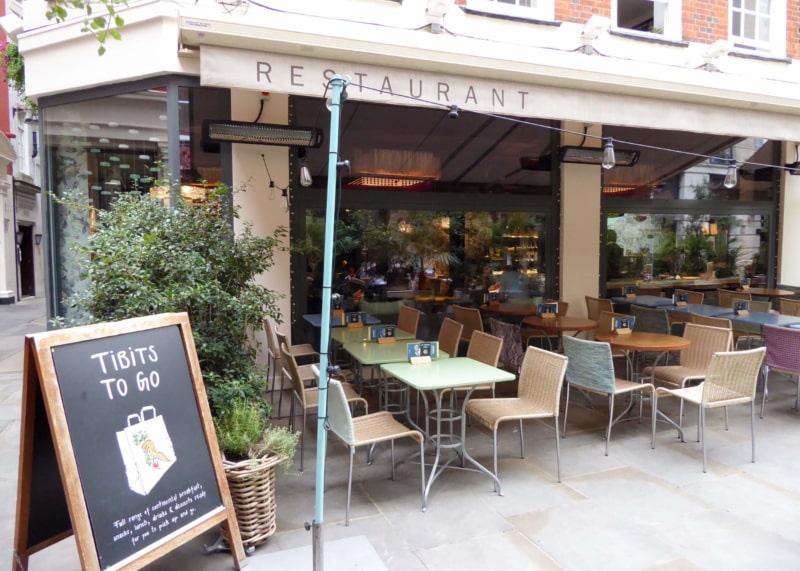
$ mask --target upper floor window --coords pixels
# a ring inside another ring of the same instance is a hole
[[[524,18],[546,20],[553,20],[555,16],[554,4],[554,0],[467,0],[466,7],[472,9],[489,13]]]
[[[681,40],[681,16],[682,0],[612,0],[613,25],[618,29],[633,30],[639,32],[658,34],[669,40]]]
[[[785,28],[786,6],[785,0],[730,0],[730,31],[731,37],[736,47],[765,51],[782,54],[785,50],[785,43],[786,35]]]

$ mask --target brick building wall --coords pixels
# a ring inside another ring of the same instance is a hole
[[[786,47],[787,57],[794,59],[800,59],[800,0],[787,0],[787,26]]]
[[[715,41],[729,39],[729,0],[683,0],[682,27],[683,40],[694,42],[710,44]],[[611,18],[611,0],[555,0],[555,21],[583,23],[595,14]],[[787,0],[787,13],[786,56],[793,59],[800,59],[800,0]],[[456,0],[456,5],[465,5],[467,0]]]
[[[555,0],[555,20],[558,21],[584,23],[593,15],[597,15],[609,18],[611,17],[611,0]]]
[[[728,0],[683,0],[682,28],[684,40],[710,44],[717,40],[728,39],[728,12],[729,4]]]

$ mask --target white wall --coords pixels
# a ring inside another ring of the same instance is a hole
[[[288,183],[289,148],[285,147],[247,144],[233,144],[233,189],[247,189],[235,194],[235,203],[241,207],[239,223],[250,222],[255,236],[269,236],[280,226],[287,227],[287,237],[284,246],[288,248],[289,214],[280,209],[280,190],[275,189],[274,196],[270,198],[267,173],[261,155],[263,153],[276,187],[285,187]],[[283,295],[278,304],[284,323],[278,326],[280,330],[290,336],[290,257],[287,249],[275,250],[275,266],[257,280],[260,284]],[[251,122],[258,116],[261,92],[242,90],[231,90],[232,119]],[[260,123],[288,124],[288,96],[284,94],[271,94],[265,103]],[[259,339],[265,344],[266,340],[262,333]]]
[[[598,296],[600,253],[600,223],[601,169],[600,165],[585,165],[562,163],[561,168],[561,196],[560,277],[561,299],[569,303],[569,315],[586,317],[585,295]],[[576,145],[580,143],[579,137],[565,133],[562,139],[562,145]],[[584,124],[565,123],[563,128],[575,132],[583,132]],[[588,139],[584,146],[600,146],[600,140]],[[589,135],[599,135],[599,127],[589,126]]]
[[[798,264],[798,255],[795,249],[800,243],[800,201],[800,176],[789,175],[784,171],[781,175],[781,199],[780,220],[778,221],[779,235],[778,268],[776,279],[777,284],[796,287],[800,287],[800,264]],[[782,162],[793,162],[795,155],[795,142],[783,143]]]

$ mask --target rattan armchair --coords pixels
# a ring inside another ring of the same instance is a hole
[[[766,351],[763,369],[764,382],[760,417],[764,417],[766,400],[768,400],[768,385],[770,370],[778,371],[789,375],[789,379],[794,381],[797,385],[797,393],[795,403],[795,411],[800,403],[800,329],[766,325],[762,329]]]
[[[609,299],[592,297],[590,296],[585,296],[586,305],[588,318],[596,321],[599,320],[600,313],[604,311],[611,313],[614,312],[613,302]]]
[[[678,364],[647,367],[642,371],[644,376],[650,376],[654,384],[665,385],[682,388],[691,382],[703,380],[712,357],[715,353],[729,351],[732,343],[732,332],[728,329],[700,325],[693,323],[687,323],[682,336],[690,341],[689,347],[681,351]]]
[[[703,304],[704,300],[704,293],[702,292],[690,290],[680,289],[679,288],[674,290],[675,294],[687,294],[687,303],[696,304]]]
[[[397,328],[408,333],[412,334],[416,337],[421,313],[421,311],[412,307],[405,305],[400,307],[397,324]]]
[[[282,337],[285,343],[285,335],[279,332],[275,323],[271,317],[265,317],[263,320],[263,325],[267,340],[267,359],[268,363],[267,375],[271,374],[272,380],[270,390],[270,394],[275,391],[275,383],[281,358],[281,343],[280,338]],[[297,358],[302,358],[309,357],[317,361],[319,360],[319,354],[311,344],[302,344],[291,346],[287,345],[291,353]]]
[[[795,316],[795,317],[800,316],[800,300],[784,298],[780,298],[778,301],[779,307],[779,312],[786,315]]]
[[[557,481],[561,482],[560,469],[559,416],[560,398],[568,359],[565,356],[530,346],[525,353],[520,372],[519,381],[518,396],[509,398],[491,398],[469,399],[466,408],[466,414],[491,430],[493,434],[493,472],[496,478],[498,474],[497,451],[497,436],[499,425],[503,422],[511,420],[519,420],[520,458],[524,458],[523,420],[531,419],[554,418],[557,465]]]
[[[491,334],[503,340],[499,361],[504,368],[516,374],[519,373],[525,353],[522,345],[522,341],[520,333],[520,325],[506,322],[492,318],[490,320],[490,328]]]
[[[742,291],[736,291],[724,289],[717,289],[718,305],[727,308],[732,307],[734,301],[745,300],[749,301],[752,300],[752,296],[750,292]]]
[[[300,374],[299,368],[293,356],[288,353],[285,347],[282,347],[283,374],[289,377],[291,381],[293,396],[290,413],[290,428],[294,433],[295,403],[301,407],[303,419],[301,433],[300,472],[304,471],[304,450],[305,430],[308,411],[319,406],[319,387],[307,388]],[[343,382],[342,386],[347,402],[352,404],[361,403],[366,413],[368,410],[368,404],[366,399],[359,396],[350,383]],[[314,379],[318,378],[318,368],[314,365],[310,365],[309,368]]]
[[[479,309],[475,308],[470,308],[458,305],[453,305],[453,315],[455,320],[463,324],[464,327],[461,334],[461,341],[470,342],[474,331],[483,332],[484,330],[482,317]]]
[[[733,351],[736,345],[736,336],[732,328],[732,323],[730,319],[719,317],[714,317],[696,314],[691,314],[691,323],[699,325],[724,329],[731,331],[732,335],[730,347],[725,351]]]
[[[444,318],[441,324],[437,340],[439,345],[439,350],[445,352],[451,357],[456,357],[463,328],[463,324],[456,321],[450,318]]]
[[[631,410],[634,404],[633,398],[625,411],[615,418],[614,413],[615,395],[649,391],[652,396],[653,415],[652,419],[653,427],[655,426],[655,387],[650,383],[639,383],[616,377],[612,357],[611,349],[608,343],[580,339],[575,337],[566,336],[563,338],[564,354],[569,358],[566,374],[567,391],[565,406],[565,415],[562,436],[566,436],[567,416],[569,408],[570,393],[569,389],[573,386],[587,392],[605,395],[608,399],[609,407],[609,417],[606,433],[605,455],[607,456],[612,426]]]
[[[752,462],[755,462],[756,453],[755,444],[755,396],[758,379],[766,348],[759,348],[742,351],[716,353],[712,358],[704,381],[698,385],[678,389],[656,388],[656,395],[659,400],[668,396],[674,396],[698,406],[699,415],[698,424],[698,440],[702,443],[703,463],[703,472],[707,472],[707,463],[705,429],[706,410],[713,408],[727,407],[732,405],[751,403],[751,436]],[[677,428],[683,440],[683,435],[679,418],[679,423],[669,422]],[[655,437],[655,421],[653,427],[653,440]],[[663,413],[659,413],[665,418],[669,419]],[[728,428],[727,415],[725,425]]]
[[[349,448],[349,464],[345,521],[345,525],[349,526],[350,505],[353,473],[353,463],[356,447],[390,441],[392,461],[391,476],[393,481],[395,474],[395,457],[394,440],[401,438],[411,438],[419,443],[419,451],[421,482],[422,507],[425,511],[425,500],[424,496],[425,484],[424,435],[419,431],[410,429],[395,419],[390,411],[382,411],[353,418],[349,406],[350,400],[347,394],[347,385],[335,379],[331,379],[328,384],[328,420],[332,431]],[[368,460],[371,464],[371,453]]]

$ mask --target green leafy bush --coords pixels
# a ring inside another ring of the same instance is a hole
[[[286,230],[282,227],[267,237],[254,236],[249,225],[242,224],[235,236],[231,219],[238,217],[238,211],[227,208],[224,198],[229,189],[222,187],[209,193],[207,202],[200,204],[179,203],[170,208],[146,194],[128,193],[117,196],[108,210],[96,210],[96,220],[86,243],[75,245],[82,268],[82,277],[88,280],[88,287],[68,297],[63,303],[85,316],[80,322],[100,322],[168,312],[188,312],[209,402],[215,416],[222,414],[237,399],[260,401],[266,378],[256,361],[257,351],[251,334],[262,327],[262,319],[268,315],[281,322],[276,302],[280,295],[256,283],[255,278],[274,266],[273,253],[280,246]],[[73,191],[57,201],[81,219],[86,219],[87,212],[81,212],[83,192]],[[62,319],[55,324],[64,326],[80,324]]]

